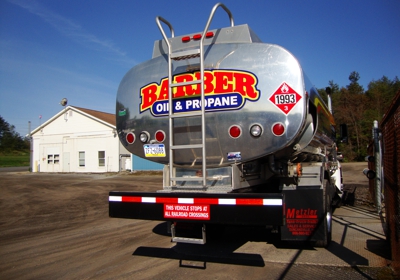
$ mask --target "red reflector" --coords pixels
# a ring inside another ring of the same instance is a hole
[[[281,123],[275,123],[272,128],[272,131],[274,135],[279,136],[283,135],[285,131],[285,128],[283,124]]]
[[[165,133],[163,131],[159,130],[157,131],[156,131],[155,135],[155,139],[159,142],[163,142],[165,139]]]
[[[202,39],[201,38],[201,34],[195,34],[194,36],[193,34],[193,39],[196,40]]]
[[[132,133],[128,133],[126,136],[126,140],[128,144],[133,144],[135,141],[135,135]]]
[[[214,33],[211,31],[206,33],[206,38],[209,38],[214,36]]]
[[[241,134],[241,130],[239,126],[231,126],[229,129],[229,133],[232,138],[238,138]]]
[[[188,36],[184,36],[186,37],[182,37],[182,42],[186,42],[190,41],[190,37]]]

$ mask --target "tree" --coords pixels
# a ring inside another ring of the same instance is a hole
[[[366,111],[366,121],[371,123],[375,120],[380,122],[384,114],[389,107],[393,99],[397,92],[400,88],[400,81],[396,76],[392,81],[384,75],[382,78],[376,81],[371,81],[368,85],[368,89],[366,95],[369,101],[367,110]]]
[[[17,150],[19,151],[29,149],[29,142],[26,138],[25,141],[15,130],[15,126],[11,125],[7,122],[5,121],[3,117],[0,116],[0,152],[9,152]]]
[[[363,143],[369,140],[367,136],[363,134],[363,122],[366,100],[363,87],[358,82],[360,76],[358,72],[354,71],[349,75],[350,84],[345,88],[341,88],[333,99],[334,115],[336,122],[339,124],[343,123],[349,126],[348,144],[350,149],[355,151],[354,157],[360,158],[366,153]]]
[[[360,78],[360,76],[358,72],[354,71],[349,75],[349,80],[351,81],[351,85],[352,84],[358,83],[358,81]]]
[[[397,76],[392,80],[384,76],[376,81],[371,81],[368,85],[368,90],[364,91],[363,87],[358,83],[360,76],[358,72],[354,71],[349,74],[350,84],[339,89],[339,86],[332,81],[328,81],[331,88],[333,114],[337,125],[344,123],[349,126],[348,144],[344,145],[338,142],[339,147],[346,155],[349,160],[363,159],[366,154],[366,148],[370,142],[372,136],[371,131],[374,119],[380,123],[385,113],[389,107],[395,95],[400,89],[400,82]],[[319,91],[322,97],[325,90],[319,89]]]

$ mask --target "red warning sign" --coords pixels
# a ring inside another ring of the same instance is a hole
[[[183,219],[206,220],[210,220],[210,206],[208,205],[201,205],[181,204],[164,204],[164,218]]]
[[[281,109],[283,113],[288,114],[297,103],[298,102],[299,102],[302,97],[295,91],[285,82],[283,82],[279,87],[271,96],[269,100],[280,109]]]

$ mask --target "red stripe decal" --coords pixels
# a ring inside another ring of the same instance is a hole
[[[156,203],[170,203],[177,204],[178,202],[178,198],[162,197],[157,197],[156,199]]]
[[[207,204],[209,205],[214,204],[218,204],[218,198],[194,198],[194,204]]]
[[[255,198],[254,199],[248,198],[250,199],[236,199],[236,205],[263,205],[263,199],[259,199]]]
[[[122,196],[122,202],[141,202],[141,197],[126,196]]]

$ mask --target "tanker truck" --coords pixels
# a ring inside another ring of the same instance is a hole
[[[263,43],[247,24],[235,26],[231,11],[223,3],[218,3],[212,9],[203,31],[176,37],[171,23],[162,17],[156,17],[156,23],[163,37],[154,43],[152,58],[131,68],[123,78],[118,88],[116,104],[116,116],[117,132],[121,142],[132,154],[164,165],[163,172],[163,188],[156,192],[110,191],[109,196],[109,217],[120,218],[165,221],[173,242],[205,244],[208,226],[258,226],[269,228],[283,240],[290,241],[312,242],[316,246],[328,246],[331,239],[332,225],[332,209],[342,196],[343,188],[340,163],[336,160],[335,125],[331,111],[303,71],[297,59],[287,50],[279,45]],[[208,30],[218,7],[225,11],[229,20],[228,27]]]

